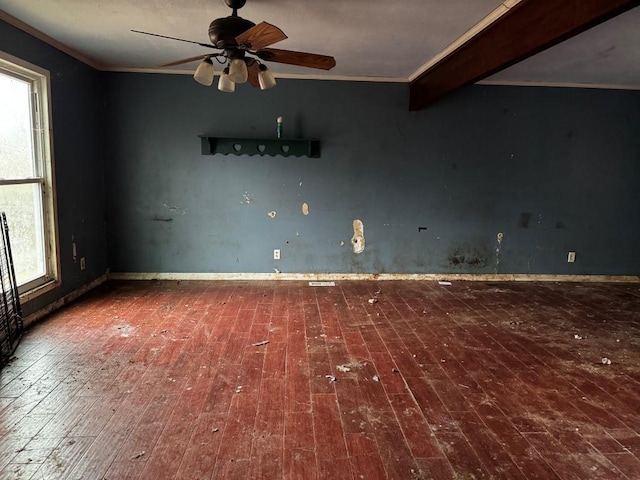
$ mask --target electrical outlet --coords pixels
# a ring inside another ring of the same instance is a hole
[[[85,257],[81,257],[80,260],[80,268],[81,270],[85,270],[86,268],[86,262]]]
[[[567,262],[570,263],[574,263],[575,261],[575,252],[571,251],[569,252],[568,253]]]
[[[273,254],[274,261],[275,260],[279,260],[281,258],[281,254],[280,249],[274,249]]]

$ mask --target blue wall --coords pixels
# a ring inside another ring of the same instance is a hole
[[[275,89],[263,92],[242,85],[233,96],[196,84],[189,76],[100,73],[1,21],[0,49],[51,71],[54,141],[63,286],[24,307],[27,314],[100,276],[108,267],[117,272],[273,272],[275,267],[284,272],[615,274],[639,275],[640,201],[640,92],[569,89],[476,86],[463,90],[418,113],[407,111],[408,87],[402,84],[281,80]],[[274,137],[276,116],[285,117],[285,136],[319,138],[322,142],[322,158],[201,155],[199,135]],[[350,243],[354,218],[365,223],[366,252],[354,255]],[[84,272],[72,258],[72,241],[88,262]],[[578,252],[575,265],[565,262],[569,249]],[[282,260],[272,260],[274,248],[282,249]],[[302,202],[309,204],[310,215],[301,214]],[[504,241],[498,245],[497,233],[504,233]]]
[[[104,137],[102,130],[102,75],[93,69],[0,20],[0,50],[20,58],[50,71],[51,79],[53,143],[61,267],[62,286],[22,306],[27,315],[90,282],[106,272],[107,266],[103,156]],[[77,244],[78,258],[84,256],[86,260],[86,270],[81,271],[78,261],[73,260],[72,242]]]
[[[232,95],[198,85],[188,76],[131,74],[105,74],[107,101],[106,150],[110,268],[117,272],[273,272],[275,267],[284,272],[615,274],[639,275],[640,201],[640,92],[485,86],[470,87],[420,112],[407,112],[408,88],[402,84],[280,80],[276,89],[262,92],[243,85]],[[317,138],[322,141],[322,158],[201,155],[199,135],[273,138],[277,115],[285,118],[285,136]],[[358,256],[350,246],[354,218],[364,223],[367,250]],[[569,250],[576,251],[577,263],[566,263]],[[282,260],[272,260],[274,247],[282,250]],[[302,202],[309,204],[310,215],[301,214]],[[498,232],[505,234],[501,245],[497,241]]]

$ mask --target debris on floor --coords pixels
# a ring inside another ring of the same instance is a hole
[[[350,369],[351,370],[358,370],[364,368],[367,364],[367,362],[353,361],[347,364],[341,365],[341,367],[345,367]]]
[[[604,357],[601,359],[601,363],[604,365],[610,365],[612,363],[610,359],[606,357]]]
[[[351,371],[351,368],[345,365],[339,365],[335,368],[339,371],[343,373],[346,373]]]
[[[131,459],[132,460],[138,459],[144,456],[146,453],[145,451],[141,451],[141,452],[132,456]]]
[[[442,286],[450,286],[453,284],[449,281],[438,281],[438,284]]]
[[[577,334],[574,334],[574,339],[578,340],[582,340],[583,338],[583,337]]]
[[[336,377],[332,375],[325,375],[325,376],[329,381],[329,383],[333,383],[336,382]]]
[[[269,343],[269,340],[266,340],[262,341],[252,344],[252,346],[256,347],[266,345]]]
[[[375,298],[370,298],[368,301],[369,304],[374,304],[378,302],[379,301]]]
[[[235,393],[241,393],[243,386],[239,385],[241,386],[237,386],[235,390]]]
[[[220,429],[216,427],[217,428],[213,428],[212,431],[214,433],[220,432],[219,431]]]
[[[372,378],[373,381],[378,382],[380,381],[380,379],[378,375],[374,375]]]
[[[399,371],[397,368],[392,368],[392,373],[396,374],[400,372]]]
[[[309,281],[309,286],[322,287],[331,287],[335,286],[335,282],[331,281],[311,281],[310,283]]]

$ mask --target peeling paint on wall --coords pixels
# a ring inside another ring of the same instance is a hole
[[[305,216],[309,215],[309,207],[307,203],[306,202],[302,204],[302,212]]]
[[[365,245],[364,228],[363,224],[361,220],[357,219],[353,221],[353,226],[354,234],[351,241],[353,248],[354,253],[358,254],[362,253],[365,249]]]
[[[272,219],[276,217],[276,211],[271,211],[266,214]]]
[[[245,191],[243,195],[243,201],[240,203],[245,204],[251,204],[255,202],[255,198],[251,194],[246,191]]]
[[[496,260],[495,269],[495,273],[499,272],[498,271],[498,267],[500,262],[500,255],[501,245],[504,239],[504,233],[502,232],[498,232],[496,237],[497,239],[497,245],[495,251]]]
[[[171,206],[166,203],[163,206],[172,213],[180,215],[185,215],[188,209],[184,209],[178,206]]]

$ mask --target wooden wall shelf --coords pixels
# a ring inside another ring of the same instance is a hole
[[[284,156],[306,156],[312,158],[320,158],[320,141],[316,140],[294,139],[264,139],[234,138],[201,136],[202,152],[203,155],[213,155],[217,154],[230,155],[263,155],[275,156],[279,155]]]

